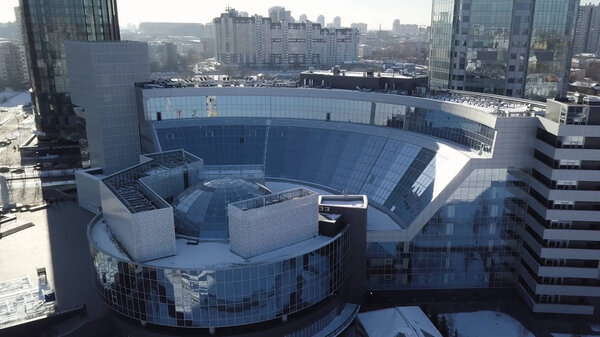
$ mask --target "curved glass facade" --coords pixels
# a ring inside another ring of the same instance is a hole
[[[436,151],[400,140],[355,132],[305,127],[287,127],[263,124],[250,126],[228,125],[203,125],[157,128],[156,132],[163,150],[183,148],[204,160],[206,165],[265,164],[265,176],[310,182],[353,194],[367,194],[370,201],[384,208],[402,224],[409,224],[435,197],[434,187],[443,186],[441,176],[451,175],[451,154],[439,155]],[[244,153],[244,156],[231,156],[231,153]],[[249,139],[241,144],[239,139]]]
[[[399,225],[398,230],[409,223],[433,200],[435,187],[440,175],[450,175],[449,165],[458,159],[453,154],[442,155],[433,150],[396,139],[345,130],[307,127],[299,124],[294,127],[261,124],[240,126],[224,124],[216,125],[197,125],[175,128],[156,125],[156,131],[164,150],[183,147],[200,157],[209,165],[215,162],[227,164],[221,153],[228,153],[230,147],[240,152],[246,151],[238,140],[240,136],[257,137],[250,144],[261,143],[267,148],[256,148],[251,144],[245,158],[255,158],[255,164],[265,160],[265,173],[268,178],[280,178],[307,182],[329,187],[339,191],[367,195],[371,204],[387,211]],[[392,290],[416,288],[434,289],[508,287],[515,282],[519,237],[514,233],[523,222],[518,215],[519,199],[509,190],[509,185],[518,180],[510,174],[506,168],[474,169],[412,241],[385,242],[371,241],[367,242],[368,288]],[[435,132],[435,127],[461,121],[450,118],[419,125],[427,132]],[[202,138],[214,131],[210,137],[224,136],[215,142],[221,144],[218,151]],[[379,228],[377,223],[369,223],[370,228]],[[167,132],[175,138],[166,137]]]
[[[145,120],[151,121],[183,118],[188,119],[212,117],[255,117],[308,119],[320,121],[337,121],[391,127],[422,133],[451,141],[477,151],[491,153],[496,131],[489,126],[439,110],[431,110],[405,105],[356,100],[328,98],[269,96],[177,96],[173,97],[152,97],[144,99]],[[232,156],[247,155],[235,152],[226,155]]]
[[[158,268],[148,264],[139,264],[121,260],[104,252],[92,245],[92,257],[101,297],[110,308],[128,317],[156,324],[178,327],[220,327],[250,324],[270,320],[305,309],[323,300],[338,290],[346,280],[348,241],[347,228],[317,249],[295,257],[255,264],[237,265],[222,269],[178,269]]]
[[[492,154],[497,130],[483,124],[446,111],[413,106],[369,101],[340,100],[332,98],[288,97],[211,96],[210,115],[181,116],[182,122],[154,122],[153,127],[162,150],[183,148],[204,159],[206,165],[264,164],[266,177],[300,181],[354,194],[367,194],[370,203],[391,217],[398,227],[374,223],[381,219],[370,219],[369,226],[375,233],[379,230],[400,230],[414,221],[447,185],[440,183],[447,176],[456,177],[465,167],[453,167],[459,160],[460,154],[434,146],[422,146],[417,140],[405,141],[402,132],[385,132],[381,126],[415,132],[451,141],[482,153]],[[479,168],[475,163],[461,179],[461,184],[427,222],[415,237],[393,242],[379,242],[376,235],[367,242],[367,287],[374,290],[484,288],[508,287],[515,284],[519,237],[514,231],[524,222],[519,216],[522,204],[509,188],[517,179],[504,167]],[[155,97],[145,101],[148,120],[155,120],[151,114],[168,106],[151,105]],[[246,119],[201,119],[202,117],[254,117]],[[190,97],[171,97],[171,105],[179,98],[181,104]],[[348,125],[348,121],[366,126]],[[328,124],[324,121],[346,122]]]
[[[265,195],[271,192],[263,186],[242,179],[226,178],[201,182],[185,190],[173,203],[173,210],[175,219],[176,233],[206,239],[228,239],[227,207],[229,203],[253,198]]]

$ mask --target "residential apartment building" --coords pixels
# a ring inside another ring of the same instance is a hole
[[[26,73],[21,62],[21,52],[18,44],[11,41],[0,40],[0,91],[7,87],[14,89],[12,90],[24,89],[24,85],[26,82]]]
[[[580,6],[576,29],[576,32],[574,46],[574,54],[583,53],[593,53],[597,54],[600,53],[600,5],[596,5],[588,4],[589,5]]]
[[[319,24],[308,21],[304,23],[295,23],[284,21],[277,21],[257,15],[250,17],[241,17],[235,9],[230,9],[219,17],[214,19],[217,45],[217,61],[224,64],[237,64],[241,66],[254,67],[289,68],[304,68],[310,66],[327,66],[357,60],[358,52],[359,30],[350,28],[328,29]]]

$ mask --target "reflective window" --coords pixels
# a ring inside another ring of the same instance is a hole
[[[430,288],[468,288],[509,287],[515,282],[519,240],[515,232],[516,228],[523,226],[523,220],[518,216],[524,207],[510,191],[517,180],[505,169],[476,169],[471,174],[452,195],[447,202],[428,222],[419,234],[409,242],[368,242],[367,247],[368,271],[368,289]]]
[[[158,114],[161,120],[188,118],[227,117],[247,117],[292,118],[356,123],[390,127],[408,130],[437,137],[460,144],[474,150],[491,153],[496,130],[482,124],[441,111],[418,108],[403,105],[363,101],[305,97],[259,96],[177,96],[173,97],[153,97],[144,100],[146,120],[158,120]],[[172,139],[165,139],[165,145],[170,149],[172,144],[178,144],[179,148],[184,147],[180,140]],[[211,131],[214,136],[220,131]],[[236,152],[235,156],[243,155]],[[184,139],[190,136],[184,135]]]
[[[335,292],[345,282],[348,241],[346,229],[340,235],[319,249],[303,255],[269,263],[233,267],[229,269],[207,270],[181,270],[165,269],[121,261],[92,247],[92,255],[100,293],[105,303],[114,310],[129,317],[157,324],[181,327],[217,327],[249,324],[273,319],[302,310],[319,302]]]

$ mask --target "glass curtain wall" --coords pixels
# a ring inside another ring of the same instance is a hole
[[[528,69],[525,88],[525,98],[540,100],[566,95],[571,56],[579,5],[579,0],[537,0],[535,4],[528,63]]]
[[[419,234],[409,242],[367,242],[368,277],[367,287],[371,289],[387,289],[424,288],[424,289],[509,287],[515,282],[518,257],[519,238],[515,229],[524,223],[517,215],[520,203],[510,190],[510,185],[519,181],[506,169],[476,169],[471,174],[452,195],[447,202],[428,222]]]
[[[464,86],[466,90],[504,95],[506,79],[505,75],[507,66],[513,6],[513,0],[472,0],[463,2],[461,14],[461,29],[468,30],[465,69],[466,73]]]
[[[453,36],[453,29],[455,5],[456,0],[434,0],[432,6],[431,38],[430,65],[430,89],[448,88],[450,79],[451,63]]]

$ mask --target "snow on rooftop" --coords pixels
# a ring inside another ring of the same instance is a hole
[[[449,319],[449,324],[454,326],[458,331],[461,336],[468,337],[472,337],[481,336],[483,330],[486,337],[535,337],[533,334],[525,329],[520,322],[508,315],[491,311],[479,311],[477,312],[471,312],[447,314],[445,316]]]
[[[231,267],[235,265],[250,264],[275,261],[301,255],[317,249],[336,239],[340,234],[335,237],[318,236],[294,244],[259,255],[253,257],[247,260],[230,251],[230,247],[229,243],[225,241],[211,242],[199,242],[196,244],[189,244],[195,241],[181,238],[176,240],[176,246],[177,254],[175,255],[146,262],[143,264],[157,267],[172,268],[217,269]],[[95,246],[105,252],[122,260],[131,261],[118,247],[112,238],[105,222],[102,220],[92,226],[90,233],[90,237]]]
[[[386,78],[409,79],[414,78],[414,77],[401,74],[397,72],[393,73],[390,73],[382,71],[373,72],[373,75],[367,76],[367,72],[359,71],[350,71],[343,70],[336,76],[343,77],[364,77],[377,78],[382,77]],[[313,70],[311,71],[306,71],[303,73],[310,74],[325,75],[329,75],[334,76],[333,72],[330,70]]]
[[[397,307],[362,313],[358,313],[358,318],[367,333],[369,337],[383,337],[394,336],[417,337],[441,337],[441,335],[423,311],[417,306],[412,306],[408,307]]]
[[[382,211],[377,209],[370,205],[367,210],[367,227],[368,231],[388,231],[403,230],[400,224],[399,224]],[[330,195],[332,191],[328,191],[310,186],[286,182],[266,181],[265,185],[274,193],[291,189],[298,187],[305,187],[311,189],[311,190],[323,195]]]

